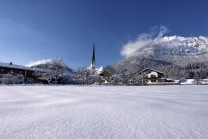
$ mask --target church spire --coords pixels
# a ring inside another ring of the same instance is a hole
[[[94,72],[96,67],[95,58],[95,41],[93,44],[92,58],[91,62],[91,66],[90,67],[92,72]]]
[[[93,46],[92,59],[92,61],[90,62],[95,63],[95,43],[94,41]]]

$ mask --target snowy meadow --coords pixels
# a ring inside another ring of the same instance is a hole
[[[40,139],[113,139],[162,138],[166,139],[171,138],[205,139],[208,138],[208,86],[198,86],[191,85],[189,86],[0,86],[0,139],[27,139],[31,138]]]

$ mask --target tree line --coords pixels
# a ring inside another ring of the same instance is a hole
[[[86,67],[79,67],[75,70],[73,70],[66,65],[63,61],[63,60],[59,58],[56,58],[51,60],[51,61],[44,64],[36,65],[33,68],[35,72],[32,74],[38,78],[38,79],[48,81],[46,82],[50,85],[51,83],[56,84],[80,84],[84,85],[91,84],[101,84],[104,82],[112,84],[126,84],[124,85],[133,84],[141,84],[141,78],[137,73],[142,70],[135,70],[135,65],[132,64],[128,66],[128,71],[127,69],[123,70],[117,69],[113,66],[109,65],[105,66],[104,69],[105,75],[101,76],[98,74],[91,73],[90,69]],[[155,68],[155,70],[157,70],[163,72],[166,78],[179,79],[183,78],[186,79],[203,79],[208,77],[208,62],[204,62],[202,63],[192,63],[184,66],[170,65]],[[10,72],[10,73],[2,75],[1,76],[8,81],[9,84],[12,84],[12,81],[18,78],[25,77],[21,74],[19,74]],[[25,83],[33,83],[34,81],[33,79],[29,78],[25,78]]]
[[[204,79],[208,77],[208,62],[205,62],[201,63],[193,63],[183,66],[172,65],[170,66],[166,66],[159,68],[157,69],[161,71],[165,74],[165,77],[172,78],[178,78],[195,79]]]

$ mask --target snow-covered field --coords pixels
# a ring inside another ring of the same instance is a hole
[[[208,138],[208,86],[196,86],[137,86],[131,87],[125,86],[111,86],[107,87],[103,86],[20,86],[0,86],[0,139],[14,139],[12,138],[27,139],[33,138],[44,139],[132,139],[157,138],[166,139],[170,138],[197,139],[204,139]]]

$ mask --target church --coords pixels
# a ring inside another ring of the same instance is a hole
[[[98,74],[99,76],[99,73],[103,72],[103,67],[101,67],[98,69],[96,69],[96,65],[95,56],[95,41],[93,44],[92,55],[90,67],[89,67],[91,74]]]
[[[23,66],[21,65],[16,65],[11,62],[9,63],[4,63],[0,62],[0,84],[3,83],[8,84],[9,81],[4,77],[5,75],[10,73],[16,75],[16,74],[21,75],[23,76],[19,77],[12,81],[14,85],[15,84],[27,83],[48,83],[44,80],[40,80],[37,76],[34,76],[34,72],[38,69],[36,68]],[[105,83],[105,77],[107,74],[103,67],[98,68],[98,69],[96,68],[95,51],[95,41],[93,44],[92,51],[92,55],[91,60],[90,67],[86,68],[91,71],[90,72],[91,75],[99,75],[101,78],[103,83],[104,81]]]
[[[90,67],[89,66],[90,72],[91,74],[98,75],[100,76],[103,82],[107,82],[106,77],[108,77],[110,73],[109,73],[106,71],[103,70],[105,69],[101,66],[100,68],[96,69],[95,52],[95,41],[93,44],[92,55]]]

